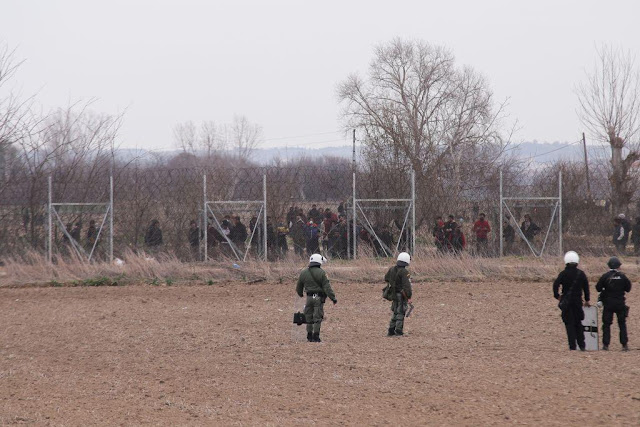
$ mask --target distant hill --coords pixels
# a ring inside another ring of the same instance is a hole
[[[520,158],[527,159],[540,163],[552,162],[560,159],[565,160],[582,161],[584,157],[583,147],[581,143],[554,142],[554,143],[525,142],[514,144],[508,148],[509,152]],[[292,160],[305,157],[310,158],[321,156],[332,156],[352,159],[352,146],[346,145],[344,146],[317,148],[295,147],[284,147],[262,148],[256,149],[253,155],[253,160],[260,164],[267,164],[275,159],[279,159],[283,161]],[[180,150],[166,150],[158,151],[139,149],[130,149],[124,148],[116,150],[116,159],[124,161],[130,161],[138,157],[141,161],[150,161],[154,159],[168,159],[178,154]],[[610,152],[609,146],[587,145],[589,158],[608,156]],[[356,151],[359,152],[359,146]]]

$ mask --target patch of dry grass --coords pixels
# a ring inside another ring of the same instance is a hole
[[[26,259],[16,260],[8,259],[0,272],[0,286],[60,286],[96,284],[120,284],[147,283],[156,285],[201,284],[212,285],[225,282],[237,282],[254,283],[262,281],[273,282],[294,282],[299,272],[306,264],[306,260],[292,257],[275,262],[251,260],[234,267],[235,262],[229,258],[205,263],[199,262],[185,263],[170,255],[161,254],[153,256],[129,253],[125,256],[123,265],[104,263],[90,263],[77,259],[58,259],[52,264],[48,263],[42,255],[32,253]],[[414,282],[473,282],[491,280],[536,281],[551,281],[563,267],[561,257],[547,257],[539,259],[528,257],[482,258],[468,256],[456,257],[439,255],[431,252],[415,255],[411,268]],[[332,280],[338,282],[363,282],[372,283],[381,282],[387,268],[394,263],[393,259],[363,258],[356,261],[344,260],[332,260],[324,266]],[[581,266],[593,281],[606,270],[606,257],[583,257]],[[633,280],[640,275],[636,258],[628,257],[623,260],[623,269]]]

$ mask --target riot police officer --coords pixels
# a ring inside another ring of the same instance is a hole
[[[325,271],[320,266],[326,262],[326,257],[316,253],[311,255],[309,265],[301,273],[296,287],[296,291],[299,296],[303,298],[303,290],[307,296],[304,311],[305,318],[307,325],[307,340],[310,342],[321,342],[320,337],[320,329],[324,314],[323,306],[327,297],[332,301],[334,305],[337,304],[337,299],[335,294],[331,287]]]
[[[570,251],[565,254],[564,260],[565,264],[565,268],[558,276],[553,284],[553,291],[554,297],[560,301],[558,306],[561,310],[561,316],[566,328],[568,341],[570,350],[576,350],[576,342],[581,351],[585,351],[584,331],[582,325],[584,314],[582,307],[582,295],[584,291],[585,306],[589,306],[590,297],[587,276],[583,271],[577,268],[579,261],[579,256],[575,251]],[[562,285],[562,295],[559,294],[559,289]]]
[[[611,269],[601,277],[596,285],[596,290],[601,293],[599,299],[604,306],[602,318],[603,324],[603,350],[609,349],[611,331],[610,331],[614,313],[616,314],[619,329],[620,339],[623,351],[628,351],[628,340],[626,322],[626,318],[628,314],[628,308],[625,304],[625,294],[631,291],[631,283],[624,273],[618,271],[621,265],[620,261],[616,256],[609,258],[608,266]]]
[[[388,330],[388,336],[400,336],[404,335],[403,328],[405,315],[408,305],[411,301],[412,293],[412,288],[410,278],[410,274],[407,268],[411,261],[410,254],[403,252],[398,255],[396,265],[388,269],[384,279],[392,288],[393,299],[391,307],[392,315]]]

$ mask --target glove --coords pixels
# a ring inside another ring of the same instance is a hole
[[[334,299],[333,302],[334,305],[338,304],[337,303],[337,299]]]

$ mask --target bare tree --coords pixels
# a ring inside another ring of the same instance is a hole
[[[173,131],[175,143],[177,147],[183,150],[183,152],[188,153],[194,154],[197,150],[197,129],[195,124],[191,121],[186,122],[175,125]]]
[[[230,128],[230,139],[229,144],[231,149],[236,152],[239,159],[249,159],[262,140],[262,126],[250,122],[246,116],[242,115],[235,115]]]
[[[222,137],[220,130],[214,121],[204,121],[201,125],[198,139],[200,148],[209,160],[215,153],[225,150],[226,142]]]
[[[631,167],[640,157],[638,138],[640,127],[640,72],[636,66],[636,58],[632,54],[610,46],[603,46],[597,50],[597,61],[592,71],[586,73],[586,81],[578,85],[576,90],[580,106],[578,112],[581,121],[588,129],[591,135],[599,141],[608,143],[612,148],[610,181],[612,207],[615,213],[626,211],[635,191]],[[623,148],[629,149],[627,156],[623,158]]]
[[[33,97],[22,100],[15,94],[9,84],[22,62],[15,59],[15,52],[11,50],[4,44],[0,44],[0,184],[4,183],[7,178],[8,170],[11,166],[12,160],[16,158],[17,151],[15,143],[33,132],[39,121],[31,112],[30,108],[33,101]],[[4,186],[0,185],[0,193]]]
[[[442,198],[442,192],[460,195],[469,177],[495,170],[505,143],[499,131],[499,123],[504,114],[505,103],[495,106],[492,93],[484,77],[469,67],[457,68],[452,53],[447,49],[422,42],[412,42],[396,39],[376,47],[367,78],[351,75],[338,87],[338,96],[344,107],[345,128],[359,128],[364,144],[364,157],[372,168],[386,168],[407,172],[412,169],[426,196],[420,198],[430,206],[432,199]]]

